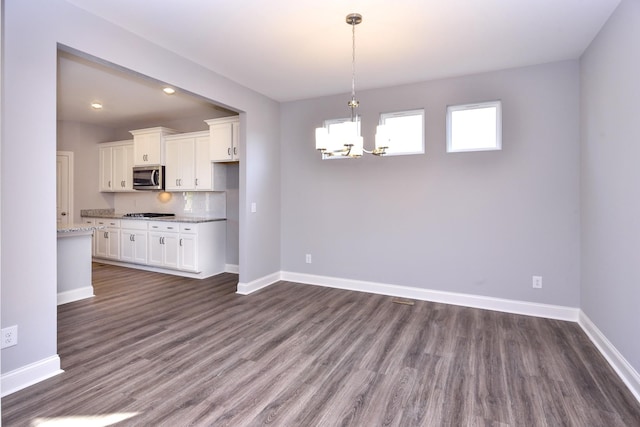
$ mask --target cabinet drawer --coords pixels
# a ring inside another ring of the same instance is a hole
[[[156,221],[149,221],[148,226],[148,231],[156,231],[175,232],[179,232],[179,223],[172,222]]]
[[[120,220],[116,219],[117,220],[111,219],[103,219],[99,218],[95,220],[95,225],[101,225],[109,227],[118,228],[120,227]]]
[[[148,226],[148,222],[143,220],[121,220],[120,223],[121,228],[125,229],[138,230],[147,230]]]
[[[180,223],[179,225],[179,229],[181,233],[192,234],[196,234],[198,231],[198,224],[188,223]]]

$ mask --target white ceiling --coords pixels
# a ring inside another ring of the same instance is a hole
[[[299,0],[155,0],[66,0],[71,3],[256,91],[279,101],[286,101],[347,92],[351,90],[351,27],[345,23],[346,14],[356,12],[363,15],[363,22],[356,27],[356,89],[360,90],[578,58],[589,44],[621,0],[325,0],[321,1]],[[107,72],[100,82],[90,78],[82,85],[75,83],[88,79],[79,75],[61,82],[67,95],[59,113],[71,118],[71,104],[92,93],[102,84],[110,88],[106,93],[115,98],[117,93],[127,94],[125,106],[134,107],[131,100],[144,100],[143,93],[132,95],[133,88],[121,81],[116,85]],[[72,64],[63,64],[61,76],[80,71]],[[160,106],[167,97],[152,101],[151,105]],[[146,107],[136,106],[139,113],[143,115]]]

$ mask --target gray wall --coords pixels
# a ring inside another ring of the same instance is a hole
[[[281,106],[282,152],[282,269],[287,271],[575,307],[579,306],[579,66],[577,60],[430,82],[358,93],[365,146],[371,148],[379,113],[424,107],[426,154],[380,158],[369,156],[356,160],[322,160],[314,148],[314,130],[324,119],[346,117],[348,94],[287,103]],[[447,154],[445,146],[446,105],[500,99],[503,104],[503,151]],[[543,290],[532,290],[532,275],[543,275]],[[305,253],[313,254],[313,264],[305,264]]]
[[[640,243],[640,170],[638,163],[640,156],[639,100],[640,94],[640,56],[637,51],[640,38],[640,2],[627,0],[622,2],[581,59],[581,125],[582,136],[581,159],[582,245],[581,294],[583,311],[606,336],[631,365],[640,373],[640,341],[638,337],[638,309],[640,301],[640,265],[638,258]]]
[[[55,176],[56,131],[56,53],[58,43],[168,83],[241,111],[241,147],[245,159],[239,167],[239,213],[240,281],[248,282],[278,271],[280,267],[279,245],[280,231],[280,192],[279,109],[277,103],[77,8],[61,0],[4,1],[2,154],[0,176],[2,200],[1,223],[1,296],[2,326],[19,325],[19,345],[2,350],[2,374],[56,355],[56,248],[55,181],[42,178]],[[249,202],[257,202],[260,211],[250,215],[247,208]]]

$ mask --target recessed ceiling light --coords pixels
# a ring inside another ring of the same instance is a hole
[[[103,105],[101,103],[97,102],[94,102],[90,104],[93,109],[99,110],[103,108]]]
[[[174,89],[170,87],[167,87],[163,88],[164,93],[171,95],[175,93],[175,89]]]

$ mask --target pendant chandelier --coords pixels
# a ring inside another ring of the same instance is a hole
[[[323,158],[334,157],[342,157],[359,158],[365,153],[371,154],[379,156],[384,155],[389,147],[389,139],[386,135],[383,125],[378,125],[376,133],[375,144],[374,150],[370,151],[364,149],[363,139],[360,132],[360,119],[356,112],[359,102],[356,98],[355,93],[355,26],[362,22],[362,16],[356,13],[352,13],[346,16],[346,23],[352,26],[352,72],[351,99],[347,104],[351,112],[351,120],[331,125],[331,132],[330,134],[328,126],[316,128],[316,149],[322,153]]]

